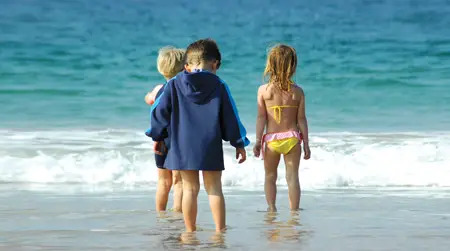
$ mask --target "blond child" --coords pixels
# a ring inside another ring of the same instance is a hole
[[[311,154],[309,146],[307,119],[305,113],[305,96],[303,90],[292,81],[292,77],[295,73],[297,65],[297,57],[295,49],[287,45],[280,44],[272,48],[268,54],[264,76],[268,78],[268,83],[260,86],[257,95],[258,111],[256,127],[256,135],[257,139],[253,150],[255,156],[259,157],[262,150],[264,160],[265,174],[265,179],[264,188],[269,211],[276,211],[276,190],[277,170],[281,155],[283,155],[286,168],[286,179],[288,186],[289,202],[291,210],[299,210],[300,196],[301,193],[298,173],[301,154],[301,143],[303,140],[304,160],[309,159]]]
[[[155,160],[158,171],[158,181],[156,195],[156,208],[157,212],[166,210],[170,190],[173,184],[174,189],[173,204],[173,210],[177,212],[181,212],[182,204],[182,186],[181,175],[179,171],[173,171],[165,168],[165,161],[167,156],[168,144],[163,143],[168,140],[164,140],[159,144],[155,142],[154,146],[155,154]],[[160,49],[157,61],[157,68],[159,72],[167,81],[184,69],[184,60],[185,50],[168,46]],[[161,93],[163,85],[157,85],[154,89],[145,96],[145,102],[150,105],[154,104],[156,99]]]

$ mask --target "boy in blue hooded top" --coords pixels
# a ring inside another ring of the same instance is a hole
[[[185,71],[180,73],[166,84],[161,94],[156,100],[151,112],[151,128],[149,134],[154,141],[161,142],[167,135],[165,128],[169,133],[170,149],[164,166],[172,170],[180,170],[183,183],[183,191],[182,208],[186,229],[189,233],[196,230],[197,200],[199,189],[199,171],[202,171],[205,189],[209,197],[210,205],[217,232],[225,229],[225,205],[221,182],[221,174],[224,167],[222,140],[229,141],[236,149],[236,158],[241,157],[239,163],[243,163],[246,159],[246,152],[244,147],[250,143],[246,136],[246,131],[239,119],[236,107],[226,84],[215,74],[220,65],[221,57],[218,47],[214,40],[204,39],[195,42],[188,46],[185,56],[186,60]]]

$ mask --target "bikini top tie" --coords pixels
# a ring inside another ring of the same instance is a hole
[[[282,109],[285,108],[298,108],[298,106],[284,105],[276,105],[278,106],[273,106],[269,108],[274,110],[274,117],[275,121],[279,124],[281,123],[281,117]]]

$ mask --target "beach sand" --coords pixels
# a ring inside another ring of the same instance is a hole
[[[448,190],[433,190],[367,189],[363,190],[345,189],[307,191],[303,193],[301,211],[292,213],[288,210],[287,191],[283,189],[279,190],[277,203],[279,208],[278,213],[267,213],[263,191],[226,190],[227,216],[228,230],[223,234],[215,234],[206,194],[200,191],[199,201],[198,224],[199,232],[192,234],[183,233],[184,227],[181,215],[173,212],[159,214],[154,211],[154,191],[145,188],[81,187],[75,185],[53,186],[42,185],[36,186],[2,184],[0,188],[0,250],[178,250],[182,248],[186,250],[225,249],[236,250],[447,250],[450,246],[450,207]]]

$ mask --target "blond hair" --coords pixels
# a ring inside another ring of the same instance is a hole
[[[271,48],[268,54],[267,59],[266,66],[264,72],[264,77],[268,78],[269,85],[275,85],[279,90],[286,91],[290,91],[290,86],[294,83],[291,79],[294,74],[295,74],[297,65],[297,57],[296,52],[294,48],[290,46],[282,44],[280,44]]]
[[[184,67],[184,62],[185,50],[176,48],[171,46],[167,46],[159,49],[159,54],[157,60],[157,68],[160,74],[167,78],[172,78],[178,73],[182,71]]]

